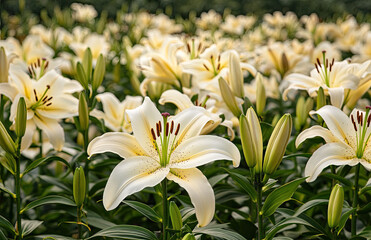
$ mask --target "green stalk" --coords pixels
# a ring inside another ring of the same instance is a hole
[[[167,179],[165,178],[162,183],[162,188],[163,206],[163,240],[167,240],[168,238],[167,239],[168,232],[167,234],[168,218],[168,210],[167,193]]]
[[[3,122],[4,118],[4,110],[5,100],[3,95],[0,95],[0,121]]]
[[[82,237],[82,233],[81,224],[79,224],[81,221],[81,211],[80,207],[77,207],[77,221],[78,225],[77,223],[78,227],[78,239],[81,239]]]
[[[16,192],[16,207],[17,219],[17,223],[18,239],[21,240],[22,240],[22,235],[21,216],[21,195],[20,191],[21,191],[20,164],[21,157],[20,150],[20,145],[21,139],[17,139],[17,145],[16,166],[15,184]]]
[[[84,169],[86,184],[86,196],[85,201],[86,203],[89,195],[89,159],[87,158],[86,157]],[[88,138],[88,128],[87,130],[83,132],[84,140],[84,150],[87,156],[87,150],[89,141]]]
[[[357,215],[357,211],[358,199],[359,183],[358,185],[359,179],[360,165],[359,163],[356,167],[355,174],[355,186],[353,199],[353,203],[352,205],[353,209],[355,209],[354,213],[352,214],[351,225],[351,235],[352,237],[356,235],[356,229]]]
[[[257,212],[258,230],[258,240],[262,240],[264,236],[263,221],[263,217],[260,213],[262,206],[262,190],[260,178],[258,178],[256,183],[257,189]]]

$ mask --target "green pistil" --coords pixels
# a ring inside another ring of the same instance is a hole
[[[168,150],[169,136],[168,137],[169,131],[169,122],[168,124],[167,119],[170,115],[169,113],[165,112],[166,113],[162,113],[163,119],[163,125],[164,133],[162,136],[161,142],[162,146],[162,155],[160,159],[160,162],[161,166],[166,166],[168,162],[168,153],[167,155]]]

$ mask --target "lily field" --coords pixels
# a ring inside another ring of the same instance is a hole
[[[315,14],[299,16],[292,12],[276,12],[260,16],[250,15],[233,15],[227,10],[222,13],[212,10],[197,15],[191,12],[187,18],[169,16],[169,12],[153,14],[146,11],[128,11],[123,6],[113,18],[105,11],[99,12],[91,5],[75,3],[64,9],[57,7],[51,13],[44,10],[36,17],[20,2],[18,14],[1,11],[0,40],[0,240],[45,239],[66,240],[77,239],[188,240],[238,240],[249,239],[264,240],[321,239],[325,240],[348,239],[358,240],[371,239],[371,91],[371,22],[350,15],[326,20]]]

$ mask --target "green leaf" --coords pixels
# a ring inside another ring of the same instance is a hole
[[[3,184],[4,183],[0,183],[0,190],[1,190],[11,195],[11,198],[12,196],[15,200],[16,196],[11,190],[10,190],[6,188]]]
[[[281,186],[269,194],[265,201],[261,211],[261,214],[265,216],[269,216],[273,214],[278,207],[283,203],[289,200],[292,196],[300,184],[305,181],[306,178],[301,178],[292,181]]]
[[[320,175],[328,178],[333,179],[334,179],[342,183],[347,186],[352,187],[353,185],[353,183],[349,180],[345,178],[340,176],[341,175],[330,173],[323,173]]]
[[[364,187],[359,191],[359,195],[361,195],[368,191],[371,191],[371,178],[370,178]]]
[[[340,234],[340,233],[344,227],[351,214],[356,210],[352,208],[352,209],[349,210],[342,214],[341,218],[339,222],[337,230],[338,230],[338,234]]]
[[[39,235],[35,236],[32,236],[35,238],[45,240],[76,240],[76,239],[69,237],[58,235]]]
[[[0,240],[9,240],[7,238],[1,230],[0,231]]]
[[[148,230],[142,227],[130,225],[118,225],[116,226],[110,227],[102,230],[90,237],[86,239],[89,239],[99,237],[107,237],[124,239],[133,240],[157,240],[155,234]]]
[[[131,201],[127,200],[125,201],[123,201],[123,202],[136,210],[145,216],[149,219],[155,222],[162,222],[162,220],[161,216],[150,207],[147,205],[143,203],[135,201]]]
[[[233,180],[249,195],[253,202],[256,202],[257,200],[257,193],[253,186],[247,178],[247,177],[237,173],[231,171],[227,169],[225,169],[230,175]]]
[[[25,170],[21,175],[21,177],[22,177],[32,170],[39,166],[41,164],[47,162],[55,161],[59,161],[65,163],[70,169],[70,166],[68,162],[62,158],[61,157],[53,156],[49,156],[51,157],[44,158],[40,158],[32,162],[31,164],[27,166]]]
[[[0,214],[0,228],[4,228],[11,231],[11,232],[15,232],[15,229],[11,223],[6,219],[2,216]]]
[[[40,177],[39,175],[39,178],[48,183],[52,185],[54,185],[64,190],[72,195],[72,189],[64,184],[64,183],[61,182],[60,179],[59,179],[45,175],[41,175]]]
[[[193,233],[198,234],[205,234],[211,236],[228,240],[246,240],[246,238],[237,233],[230,230],[224,229],[228,226],[225,224],[208,224],[210,225],[201,228],[197,227],[193,230]]]
[[[103,229],[115,226],[117,225],[113,223],[103,219],[104,218],[98,217],[94,217],[88,216],[87,219],[87,223],[88,221],[89,225],[95,227],[99,229]]]
[[[176,230],[181,230],[181,229],[183,226],[182,217],[180,212],[179,209],[174,201],[171,201],[170,204],[169,211],[172,224],[173,229]]]
[[[294,216],[297,216],[314,207],[321,205],[327,205],[329,200],[327,199],[315,199],[310,201],[309,201],[304,204],[295,212]]]
[[[21,214],[26,211],[42,205],[49,204],[60,204],[70,206],[76,206],[76,204],[71,200],[65,197],[56,195],[52,195],[50,196],[46,196],[36,200],[30,203],[20,211]]]
[[[26,236],[36,229],[38,227],[43,223],[43,221],[31,220],[22,220],[22,236]]]
[[[365,237],[367,239],[371,239],[371,227],[366,227],[362,232],[358,234],[358,236]]]

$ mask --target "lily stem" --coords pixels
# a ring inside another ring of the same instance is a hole
[[[162,189],[163,207],[163,240],[167,240],[168,234],[167,235],[168,217],[168,210],[167,193],[167,179],[165,178],[162,183]]]
[[[89,159],[86,157],[84,169],[86,184],[86,199],[84,200],[87,200],[89,195]],[[87,157],[87,150],[89,141],[88,138],[88,129],[83,132],[84,140],[84,151],[86,154]]]
[[[21,240],[22,240],[22,235],[21,216],[21,190],[20,163],[21,158],[20,149],[21,146],[20,145],[21,139],[18,139],[17,143],[18,147],[17,146],[16,165],[15,185],[16,189],[16,207],[17,219],[17,223],[18,239]]]
[[[5,101],[4,96],[0,94],[0,121],[3,122],[4,118],[4,109]]]
[[[257,178],[256,178],[257,196],[257,212],[258,230],[258,240],[259,240],[263,239],[264,235],[263,217],[260,213],[261,212],[262,202],[262,186],[261,180],[259,174]]]
[[[78,239],[81,239],[82,237],[82,231],[80,221],[81,223],[81,208],[79,207],[77,207],[77,219],[78,235]]]
[[[359,179],[360,165],[359,163],[356,167],[355,174],[355,186],[353,199],[353,203],[352,205],[353,209],[355,209],[352,215],[351,224],[351,236],[355,236],[356,234],[356,229],[357,215],[357,211],[358,199],[359,183],[358,185]]]

